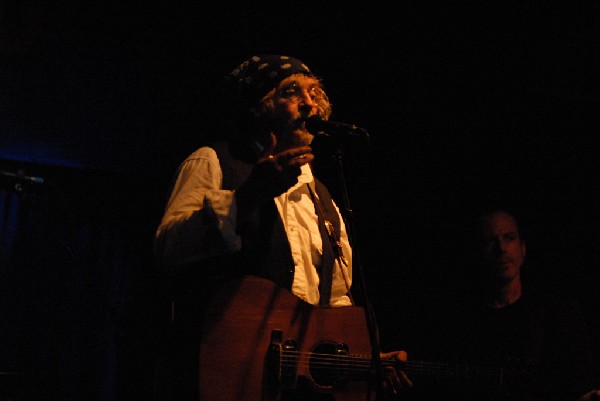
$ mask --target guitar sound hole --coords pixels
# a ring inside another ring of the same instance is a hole
[[[309,371],[312,379],[315,384],[322,387],[343,387],[347,381],[348,363],[348,348],[346,344],[330,343],[323,343],[318,345],[313,350],[309,362]]]

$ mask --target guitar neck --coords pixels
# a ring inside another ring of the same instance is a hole
[[[474,366],[441,362],[415,361],[407,361],[398,363],[401,369],[410,375],[419,376],[435,377],[436,379],[446,381],[450,380],[466,384],[471,384],[476,383],[479,385],[484,385],[488,388],[502,388],[506,386],[506,382],[514,373],[507,369],[496,367],[490,367]]]
[[[411,360],[407,361],[398,361],[394,359],[384,359],[381,360],[383,367],[398,367],[410,376],[414,377],[416,376],[433,378],[437,380],[446,382],[451,381],[468,385],[476,384],[491,389],[496,388],[498,389],[507,387],[507,382],[517,373],[513,370],[497,367],[489,367],[475,366],[442,362],[418,361]],[[340,366],[344,366],[351,375],[356,379],[363,377],[368,377],[373,368],[371,356],[362,355],[353,355],[341,356],[327,355],[322,357],[324,365]],[[332,359],[336,359],[335,364]]]
[[[440,362],[418,361],[400,361],[383,358],[381,362],[383,367],[398,367],[410,376],[425,376],[442,381],[450,380],[466,384],[475,384],[489,388],[503,388],[513,372],[507,369],[496,367],[483,367]],[[291,351],[293,352],[285,352],[284,365],[295,366],[302,360],[310,361],[313,368],[322,370],[343,371],[348,378],[359,380],[371,377],[373,369],[373,362],[371,356],[351,354],[339,355],[332,353],[320,353],[310,352],[306,353]]]

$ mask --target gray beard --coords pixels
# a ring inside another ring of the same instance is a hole
[[[305,130],[297,130],[293,133],[278,141],[278,148],[282,149],[287,149],[302,146],[307,146],[311,144],[314,138],[314,136]]]

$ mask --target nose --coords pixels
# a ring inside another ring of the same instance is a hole
[[[299,100],[301,104],[303,104],[312,108],[317,106],[316,100],[313,96],[308,90],[304,89],[301,93],[301,96]]]
[[[497,238],[492,238],[494,239],[490,239],[489,243],[487,245],[487,252],[498,255],[504,253],[504,248],[505,248],[501,240]]]
[[[498,253],[501,254],[502,254],[506,253],[508,246],[508,242],[501,239],[499,239],[496,243],[496,248]]]
[[[318,106],[315,99],[311,97],[308,93],[304,92],[302,96],[299,100],[297,107],[299,112],[306,117],[318,113]]]

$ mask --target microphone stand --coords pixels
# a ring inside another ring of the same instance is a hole
[[[359,281],[358,285],[360,297],[364,304],[365,311],[372,352],[371,356],[373,373],[375,378],[376,386],[376,400],[383,401],[385,396],[383,387],[384,375],[383,367],[380,355],[381,350],[380,348],[378,327],[374,311],[368,297],[363,265],[360,259],[359,249],[354,221],[353,211],[351,206],[344,172],[343,160],[343,146],[340,141],[332,140],[335,141],[335,150],[332,158],[335,160],[338,179],[341,189],[342,198],[345,221],[352,248],[353,276],[356,276],[354,272],[358,272]],[[366,139],[368,144],[369,137],[367,131],[360,129]]]

